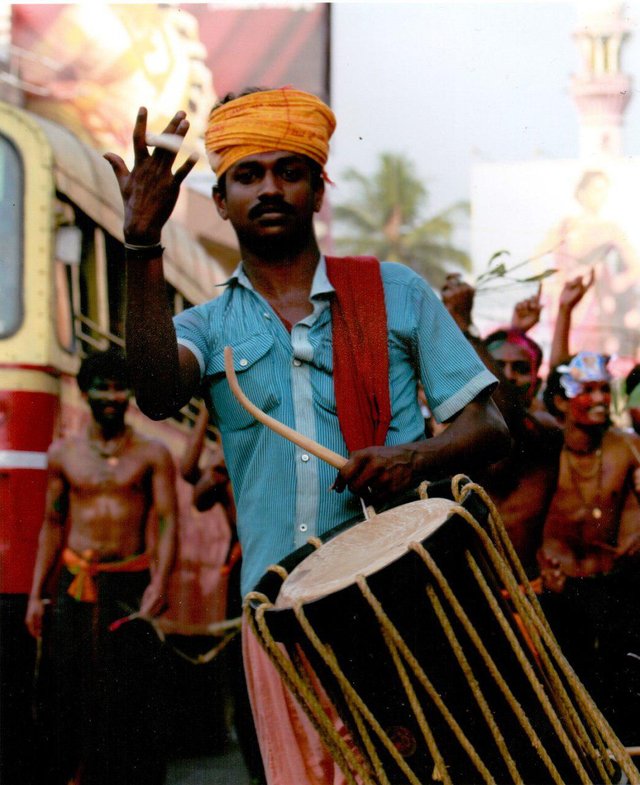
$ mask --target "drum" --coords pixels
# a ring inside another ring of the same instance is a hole
[[[639,775],[625,750],[574,675],[559,650],[496,513],[482,489],[459,477],[423,497],[306,545],[270,569],[244,603],[247,618],[267,652],[302,705],[350,782],[384,784],[466,783],[588,783],[639,782]],[[352,744],[345,740],[321,706],[328,696],[350,732]]]

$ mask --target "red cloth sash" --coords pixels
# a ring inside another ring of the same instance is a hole
[[[333,345],[334,386],[339,424],[349,452],[367,447],[383,445],[391,419],[387,323],[384,293],[379,261],[373,257],[326,257],[328,278],[336,293],[331,306]]]
[[[68,594],[78,601],[93,603],[97,603],[97,589],[94,579],[95,575],[102,572],[136,572],[149,569],[150,565],[149,555],[145,552],[119,561],[107,562],[98,562],[80,555],[68,547],[63,550],[62,559],[64,564],[75,577],[67,590]]]

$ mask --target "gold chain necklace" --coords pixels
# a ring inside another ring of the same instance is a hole
[[[602,448],[598,448],[595,452],[596,460],[594,468],[586,474],[580,472],[574,463],[569,449],[565,447],[563,451],[566,455],[567,463],[573,486],[579,495],[584,507],[596,521],[602,517],[601,499],[602,483]],[[590,481],[597,477],[597,488],[591,503],[587,499],[583,492],[582,483]]]
[[[89,440],[90,448],[100,457],[106,460],[109,465],[114,466],[120,462],[118,457],[128,443],[131,431],[129,427],[127,426],[123,435],[116,439],[112,439],[105,442],[94,439]]]

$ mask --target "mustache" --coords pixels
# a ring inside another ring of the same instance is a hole
[[[292,215],[295,211],[293,207],[283,200],[279,199],[272,199],[268,200],[262,201],[257,205],[255,206],[249,211],[248,216],[251,219],[257,218],[264,214],[276,211],[285,214]]]

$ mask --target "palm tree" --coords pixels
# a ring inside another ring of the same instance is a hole
[[[447,271],[470,269],[470,260],[467,253],[451,245],[451,238],[457,218],[466,217],[469,211],[468,203],[460,202],[429,218],[423,218],[423,210],[428,200],[428,190],[416,175],[413,163],[404,154],[380,153],[378,169],[371,178],[350,167],[344,174],[343,180],[356,186],[354,200],[333,206],[333,219],[347,229],[335,239],[337,247],[346,254],[373,254],[380,259],[405,263],[439,288]]]

